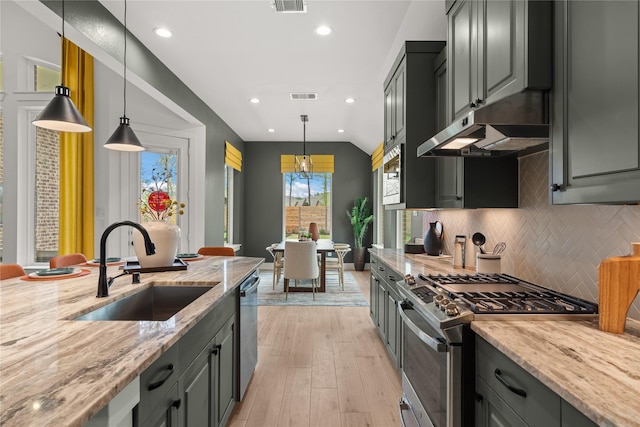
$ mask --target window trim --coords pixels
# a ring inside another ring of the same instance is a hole
[[[224,164],[226,180],[228,185],[225,191],[227,194],[227,241],[223,243],[230,245],[234,244],[234,180],[235,170],[231,165]],[[224,241],[224,235],[223,238]]]

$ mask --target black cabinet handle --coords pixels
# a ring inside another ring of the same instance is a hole
[[[179,399],[177,400],[173,402],[172,402],[171,406],[177,409],[179,409],[181,405],[181,399]]]
[[[221,345],[219,344],[217,345],[216,345],[212,351],[212,354],[215,356],[217,356],[220,349],[221,349]]]
[[[471,102],[469,105],[470,108],[475,108],[478,106],[474,103],[476,102]]]
[[[394,276],[390,275],[389,274],[388,279],[392,282],[396,282],[397,280]]]
[[[456,200],[458,201],[462,200],[462,197],[460,196],[456,196]]]
[[[527,395],[526,391],[522,389],[518,388],[515,387],[511,385],[502,377],[501,372],[500,370],[496,368],[494,373],[499,382],[503,384],[506,387],[512,392],[523,397],[526,397]]]
[[[480,394],[476,392],[475,395],[475,400],[478,402],[482,402],[484,399],[484,397]]]
[[[385,271],[385,268],[381,266],[377,267],[379,268],[379,271]]]
[[[173,373],[174,371],[174,366],[173,364],[169,364],[165,369],[165,373],[160,380],[153,382],[148,385],[148,391],[151,391],[158,388],[162,386]]]
[[[477,99],[474,101],[477,106],[478,104],[478,106],[483,103],[483,100],[479,98],[475,98]]]
[[[550,190],[553,192],[560,191],[562,188],[562,186],[554,183],[550,186]]]

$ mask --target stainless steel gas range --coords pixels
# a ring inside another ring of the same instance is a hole
[[[416,278],[407,274],[404,281],[398,283],[398,289],[404,301],[397,307],[403,320],[403,356],[402,367],[403,397],[400,402],[401,419],[404,426],[434,427],[459,427],[473,425],[475,377],[474,368],[474,335],[470,329],[471,320],[530,319],[579,319],[597,316],[597,304],[536,285],[505,274],[453,275],[420,275]]]

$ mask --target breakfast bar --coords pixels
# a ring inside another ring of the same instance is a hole
[[[30,281],[19,278],[3,280],[0,284],[0,426],[80,426],[86,423],[168,349],[202,320],[225,298],[238,291],[238,285],[263,263],[264,259],[245,257],[211,257],[188,264],[188,270],[141,274],[141,283],[133,284],[129,275],[117,278],[109,288],[109,298],[96,298],[98,268],[86,267],[88,274],[66,279],[39,281]],[[82,321],[74,319],[110,303],[149,288],[163,286],[199,286],[212,288],[166,321]],[[119,274],[118,266],[109,266],[108,273],[111,278]]]

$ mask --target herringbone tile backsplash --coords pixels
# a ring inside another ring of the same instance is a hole
[[[446,210],[423,212],[423,231],[427,230],[430,222],[439,220],[443,223],[446,254],[452,252],[455,235],[470,235],[479,231],[486,236],[485,250],[490,251],[497,242],[504,241],[507,247],[502,259],[502,272],[557,290],[592,301],[598,301],[598,266],[602,259],[614,256],[627,255],[630,251],[630,242],[640,242],[640,206],[622,205],[584,205],[554,206],[549,203],[548,180],[549,160],[547,151],[520,158],[520,209],[508,209]],[[640,320],[640,298],[637,298],[629,312],[629,316]]]

